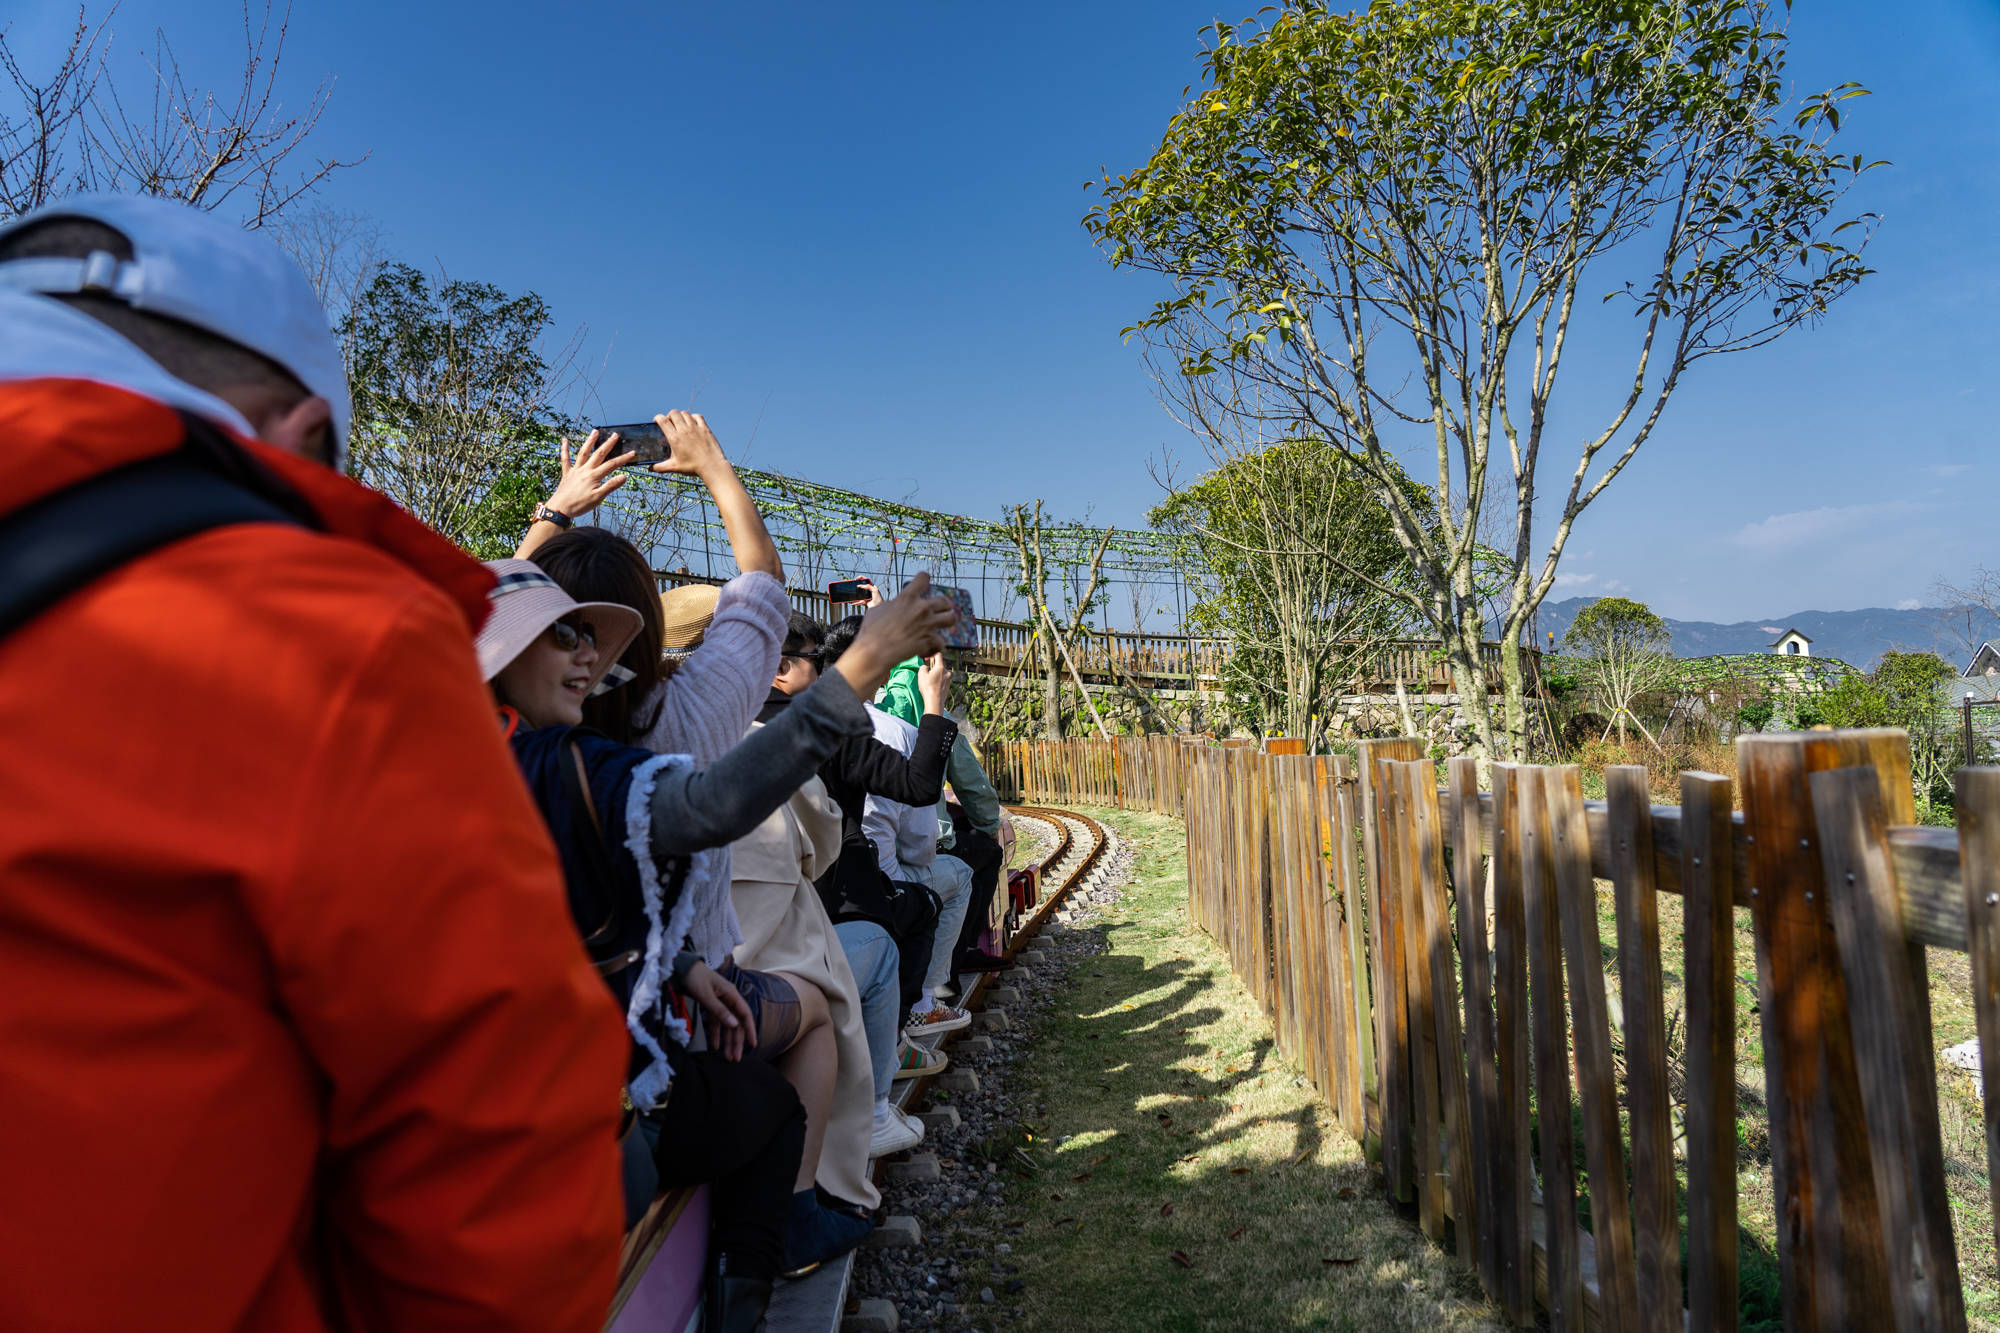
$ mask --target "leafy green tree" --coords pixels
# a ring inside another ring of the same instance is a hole
[[[1818,318],[1868,272],[1860,259],[1871,215],[1840,220],[1844,191],[1870,164],[1830,148],[1851,83],[1786,106],[1784,13],[1770,0],[1403,0],[1354,10],[1295,0],[1249,26],[1213,25],[1204,75],[1145,166],[1106,180],[1085,223],[1114,264],[1164,275],[1172,290],[1128,331],[1144,338],[1164,393],[1194,431],[1224,450],[1241,440],[1320,437],[1350,460],[1389,515],[1413,577],[1388,587],[1438,636],[1488,756],[1524,759],[1528,719],[1522,637],[1550,588],[1573,524],[1651,436],[1683,375],[1701,359],[1757,347]],[[1504,556],[1498,717],[1479,650],[1489,620],[1476,565],[1487,546]],[[1604,403],[1558,393],[1573,333],[1599,358],[1629,357]],[[1581,450],[1546,495],[1540,484],[1547,427],[1561,404],[1565,439],[1581,428]],[[1400,460],[1430,459],[1437,475],[1419,502],[1404,489]],[[1579,318],[1602,298],[1613,310]]]
[[[1957,677],[1956,668],[1934,654],[1921,652],[1888,652],[1871,673],[1847,675],[1814,699],[1823,721],[1835,727],[1899,727],[1909,734],[1913,789],[1920,811],[1928,818],[1950,808],[1952,801],[1951,775],[1963,761],[1963,740],[1949,690]]]
[[[356,299],[341,331],[352,350],[350,375],[355,407],[350,467],[352,473],[482,559],[511,554],[536,502],[545,497],[554,480],[550,463],[562,424],[550,401],[568,356],[565,351],[552,366],[545,340],[553,319],[546,302],[532,292],[513,298],[490,284],[446,279],[434,286],[423,273],[403,263],[384,266]]]
[[[1671,633],[1663,620],[1642,603],[1621,596],[1598,599],[1578,613],[1565,635],[1564,646],[1575,658],[1582,681],[1607,716],[1606,736],[1615,725],[1621,746],[1627,739],[1627,723],[1637,727],[1657,749],[1658,743],[1633,710],[1632,704],[1642,695],[1665,688],[1676,679],[1676,662],[1669,652]]]
[[[1175,539],[1198,594],[1189,616],[1195,631],[1229,638],[1231,646],[1222,681],[1243,722],[1262,734],[1274,731],[1306,739],[1311,749],[1324,740],[1342,689],[1381,643],[1406,629],[1407,606],[1380,590],[1400,577],[1405,564],[1385,510],[1351,462],[1322,441],[1295,439],[1236,457],[1172,494],[1149,515],[1153,525]]]

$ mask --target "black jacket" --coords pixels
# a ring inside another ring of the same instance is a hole
[[[911,755],[907,758],[872,735],[854,736],[842,741],[818,772],[823,783],[842,811],[844,832],[858,831],[866,796],[874,795],[910,806],[934,806],[943,792],[946,764],[959,729],[953,720],[938,714],[924,714]],[[792,697],[774,687],[757,719],[767,723],[790,703]]]

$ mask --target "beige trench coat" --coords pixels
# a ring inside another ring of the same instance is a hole
[[[738,965],[755,970],[792,972],[819,986],[827,997],[838,1049],[838,1075],[816,1179],[819,1186],[840,1198],[874,1209],[881,1198],[868,1176],[873,1117],[873,1078],[857,983],[812,881],[838,858],[842,834],[841,812],[815,777],[748,835],[732,845],[731,895],[744,940],[733,952]]]

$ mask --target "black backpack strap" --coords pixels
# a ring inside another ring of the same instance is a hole
[[[0,640],[57,602],[126,563],[177,540],[218,527],[250,522],[301,523],[295,513],[227,478],[188,453],[180,452],[118,468],[57,492],[0,521]]]

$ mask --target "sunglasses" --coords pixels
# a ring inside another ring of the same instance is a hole
[[[577,625],[564,620],[557,620],[548,626],[548,631],[557,647],[564,652],[574,652],[582,641],[587,641],[594,647],[598,644],[594,626],[588,623]]]

